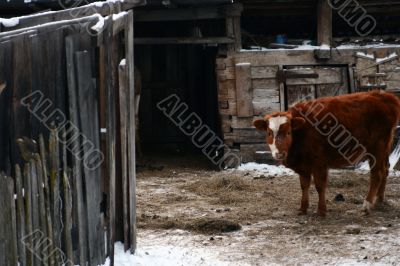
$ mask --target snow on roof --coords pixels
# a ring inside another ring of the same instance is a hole
[[[0,24],[1,24],[5,27],[13,27],[19,24],[19,20],[16,16],[15,18],[3,19],[5,18],[0,18]]]

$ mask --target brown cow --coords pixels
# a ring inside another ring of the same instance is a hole
[[[395,129],[400,119],[400,102],[398,98],[390,93],[382,91],[372,91],[324,98],[296,104],[286,112],[277,112],[253,122],[256,128],[267,132],[266,140],[271,150],[273,157],[287,167],[299,174],[302,191],[300,214],[306,214],[309,203],[308,190],[313,176],[316,189],[319,195],[318,209],[317,214],[321,216],[326,216],[326,205],[325,194],[327,183],[328,169],[355,165],[364,160],[368,160],[370,167],[370,187],[362,208],[367,214],[374,205],[376,197],[378,202],[383,202],[389,166],[388,160]]]

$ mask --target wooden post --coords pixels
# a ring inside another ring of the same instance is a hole
[[[0,265],[18,265],[17,260],[18,259],[17,252],[17,236],[15,208],[14,191],[14,183],[12,179],[1,174],[0,175],[0,226],[0,255]]]
[[[136,249],[136,169],[135,146],[135,105],[134,68],[134,44],[133,11],[129,11],[126,21],[125,32],[125,50],[127,66],[126,64],[128,76],[128,90],[129,94],[128,109],[128,157],[128,171],[129,185],[130,229],[131,253],[134,253]]]
[[[332,9],[327,0],[318,0],[318,9],[317,13],[318,19],[318,23],[317,28],[318,26],[318,32],[317,36],[318,40],[318,45],[331,45],[332,37]]]
[[[248,117],[253,116],[252,91],[251,68],[251,63],[239,63],[235,65],[236,87],[237,109],[237,117]]]
[[[32,225],[31,194],[31,185],[30,166],[29,162],[26,162],[24,168],[24,184],[25,216],[25,230],[26,228],[25,235],[30,237],[27,238],[27,240],[28,246],[33,247],[33,243],[32,238],[31,236],[33,232],[32,229]],[[32,252],[28,250],[26,255],[27,259],[26,262],[28,266],[33,265],[34,261],[34,256]]]
[[[83,188],[81,163],[76,156],[73,156],[73,174],[74,192],[76,199],[76,203],[78,226],[78,230],[79,238],[78,236],[79,248],[79,259],[80,265],[86,265],[87,259],[87,237],[85,213],[86,213],[83,198]],[[79,125],[77,100],[76,86],[76,78],[74,66],[74,52],[76,44],[76,39],[72,36],[67,36],[65,40],[66,52],[67,75],[69,98],[69,109],[71,122],[75,125]],[[71,142],[72,147],[80,147],[81,143],[79,138],[74,138]]]
[[[116,93],[117,79],[116,74],[117,70],[116,55],[118,51],[117,44],[114,39],[112,33],[112,19],[106,20],[107,25],[104,31],[106,56],[106,66],[108,67],[106,70],[107,76],[107,105],[106,113],[107,133],[107,157],[108,165],[109,187],[108,199],[109,207],[108,205],[109,215],[109,242],[108,244],[109,248],[110,266],[114,266],[114,246],[116,237],[115,232],[115,219],[116,197],[116,163],[115,161],[116,155]]]
[[[120,111],[119,109],[120,125],[121,161],[121,168],[123,196],[123,213],[124,235],[124,251],[126,252],[129,248],[129,189],[127,171],[127,120],[128,110],[127,108],[128,104],[127,97],[130,95],[127,92],[126,62],[125,58],[120,64],[118,69],[119,75],[119,103]]]
[[[20,167],[17,163],[15,166],[15,174],[17,201],[17,220],[18,226],[17,237],[18,235],[17,243],[19,254],[19,262],[21,266],[26,266],[26,247],[22,244],[21,240],[25,235],[25,221],[24,202],[23,193],[22,176]]]

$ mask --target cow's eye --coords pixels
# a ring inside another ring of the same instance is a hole
[[[271,132],[268,132],[268,135],[269,137],[272,136]]]
[[[290,131],[286,133],[288,134],[286,135],[289,135],[290,137],[291,133]]]

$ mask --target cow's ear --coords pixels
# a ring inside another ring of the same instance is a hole
[[[300,117],[294,117],[296,118],[292,118],[291,123],[292,130],[297,130],[303,127],[305,123],[306,122],[304,118]]]
[[[253,121],[253,125],[259,130],[261,130],[266,131],[268,127],[268,120],[260,119]]]

